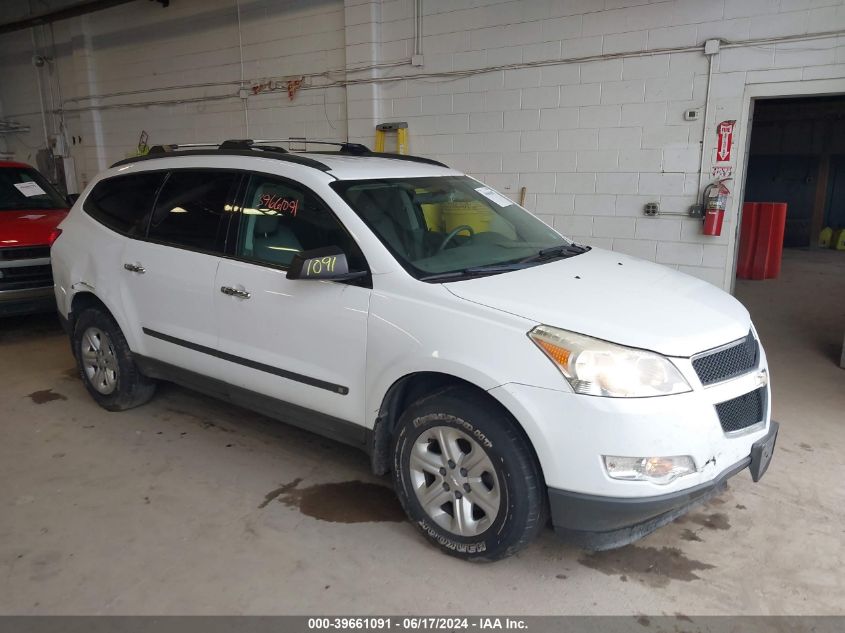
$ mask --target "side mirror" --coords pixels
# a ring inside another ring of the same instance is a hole
[[[81,194],[75,193],[71,193],[73,194],[67,194],[66,196],[66,200],[69,206],[71,206],[79,199],[80,195]]]
[[[327,247],[300,252],[295,255],[286,276],[289,279],[307,279],[340,281],[357,279],[366,276],[366,271],[349,272],[346,254],[338,247]]]

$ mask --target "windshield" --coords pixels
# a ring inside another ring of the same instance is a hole
[[[34,169],[19,167],[0,168],[0,211],[55,209],[66,209],[69,205],[44,177]]]
[[[442,176],[418,178],[348,181],[338,181],[331,185],[368,225],[406,269],[417,278],[426,280],[453,275],[477,273],[479,267],[500,268],[488,272],[499,272],[511,265],[521,267],[539,264],[543,258],[537,254],[552,247],[568,247],[571,243],[541,221],[503,195],[467,176]],[[530,265],[522,260],[533,259]]]

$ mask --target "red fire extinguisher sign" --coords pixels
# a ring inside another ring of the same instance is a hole
[[[717,129],[717,162],[729,162],[731,159],[731,154],[733,142],[733,136],[736,120],[730,120],[719,123]]]

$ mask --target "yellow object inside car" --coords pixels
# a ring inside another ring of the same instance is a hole
[[[480,201],[455,201],[451,202],[427,203],[420,204],[428,231],[447,233],[460,226],[470,226],[476,234],[490,231],[493,220],[493,216],[489,207]],[[426,189],[419,189],[414,192],[418,195],[428,193]]]
[[[481,202],[477,201],[469,201],[467,202],[449,202],[440,204],[444,232],[449,232],[460,226],[470,226],[476,234],[483,233],[490,231],[493,218],[490,208]]]

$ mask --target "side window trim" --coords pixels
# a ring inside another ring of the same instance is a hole
[[[233,206],[233,210],[230,216],[226,236],[223,257],[235,259],[240,236],[241,212],[248,188],[249,178],[249,173],[241,170],[232,170],[239,174],[239,180],[235,189],[235,193],[232,197],[231,203]]]
[[[158,202],[159,197],[161,193],[168,181],[173,170],[166,170],[165,175],[154,194],[152,202],[146,216],[146,220],[142,234],[138,239],[145,241],[149,241],[147,238],[151,223],[154,211]]]
[[[251,178],[260,177],[276,180],[287,186],[301,190],[307,196],[311,196],[322,209],[328,212],[348,237],[350,241],[356,245],[363,257],[368,275],[365,279],[369,279],[370,268],[365,254],[353,236],[331,207],[315,192],[309,187],[301,183],[286,177],[271,173],[243,170],[242,190],[239,192],[237,218],[234,245],[230,258],[242,262],[282,271],[289,271],[289,266],[241,256],[237,254],[237,248],[240,242],[246,220],[243,212]],[[367,286],[371,287],[370,281]]]

